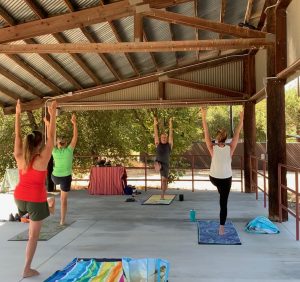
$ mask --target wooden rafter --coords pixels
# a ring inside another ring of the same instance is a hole
[[[71,13],[34,21],[0,29],[0,43],[4,43],[49,34],[60,32],[65,30],[83,27],[102,22],[110,21],[116,19],[133,15],[136,7],[130,5],[127,0],[115,3],[91,8]]]
[[[150,5],[150,7],[160,9],[169,7],[193,1],[191,0],[143,0],[144,3]]]
[[[115,77],[118,80],[120,80],[120,76],[105,56],[104,54],[98,54],[100,58],[111,72]],[[88,31],[86,27],[81,27],[80,29],[90,43],[96,43],[96,41],[93,37]],[[70,12],[75,12],[76,10],[72,3],[68,0],[64,0],[64,1],[68,8]]]
[[[247,6],[244,19],[244,23],[249,23],[251,16],[253,4],[254,0],[248,0],[247,5]]]
[[[227,1],[228,0],[222,0],[221,4],[220,17],[220,23],[223,23],[224,21],[226,11]],[[222,39],[223,38],[223,34],[221,32],[219,35],[219,39]],[[221,50],[219,50],[218,55],[219,56],[221,54]]]
[[[222,39],[204,40],[198,41],[194,40],[180,41],[166,41],[144,42],[131,42],[109,43],[76,43],[54,44],[7,45],[5,44],[0,45],[0,53],[8,54],[25,53],[40,53],[38,54],[47,53],[113,53],[136,52],[159,52],[205,50],[217,50],[222,49],[226,50],[241,49],[252,49],[270,46],[274,45],[273,39],[255,38],[250,39]]]
[[[0,6],[0,16],[11,26],[15,25],[16,23],[14,19],[2,8]]]
[[[156,70],[158,71],[160,69],[158,63],[156,61],[154,54],[151,52],[149,52],[150,55],[153,63],[155,67]],[[148,38],[146,33],[145,30],[143,34],[144,40],[144,42],[148,42]]]
[[[119,90],[144,84],[153,82],[160,81],[160,76],[165,74],[169,77],[171,77],[185,73],[201,69],[214,67],[222,64],[236,61],[242,59],[245,55],[237,55],[239,56],[227,57],[222,57],[213,61],[209,61],[199,62],[198,63],[166,71],[162,74],[158,72],[158,73],[141,77],[128,79],[117,83],[113,83],[105,85],[102,85],[86,89],[75,91],[72,96],[67,96],[57,99],[59,103],[62,103],[74,101],[107,93],[108,92]],[[31,110],[40,108],[44,105],[44,101],[36,102],[38,101],[31,101],[22,105],[24,110]],[[8,107],[4,108],[4,114],[10,114],[14,113],[15,109],[14,107]]]
[[[198,0],[194,0],[194,15],[197,19],[198,17]],[[195,40],[200,40],[199,31],[196,27],[195,30]],[[198,50],[196,53],[196,59],[199,60],[200,60],[200,53]]]
[[[44,54],[41,54],[40,57],[44,59],[46,61],[63,77],[70,83],[76,87],[78,89],[82,89],[82,88],[72,76],[70,75],[57,63],[48,55]],[[3,10],[1,11],[6,13],[2,14],[1,15],[7,23],[11,26],[12,26],[15,24],[15,20],[10,16],[2,9]],[[32,39],[25,39],[25,42],[28,44],[36,44],[36,42]],[[51,88],[53,88],[48,85],[52,83],[50,82],[46,84]],[[60,93],[61,91],[57,92]],[[37,74],[36,78],[38,76]]]
[[[26,82],[22,80],[16,76],[11,72],[7,69],[6,69],[1,66],[0,67],[0,74],[4,76],[13,82],[26,90],[38,98],[42,97],[43,96],[41,92],[37,90]]]
[[[32,75],[44,84],[48,86],[51,89],[57,94],[59,94],[63,93],[63,91],[53,83],[47,79],[41,74],[38,72],[25,61],[19,56],[17,55],[8,55],[8,57],[21,67],[26,71]]]
[[[170,83],[172,84],[181,86],[191,88],[198,90],[201,90],[229,97],[243,98],[244,97],[244,93],[227,89],[217,87],[209,85],[197,83],[195,82],[185,80],[173,78],[168,78],[166,81],[166,83]]]
[[[143,17],[140,13],[136,13],[134,16],[134,41],[137,42],[142,42],[143,40]]]
[[[75,54],[70,54],[73,59],[94,82],[94,83],[98,85],[102,83],[100,81],[98,78],[94,73],[95,72],[91,71],[84,61],[83,61],[79,55]],[[48,17],[47,13],[39,6],[37,4],[35,0],[25,0],[27,4],[30,8],[40,19],[44,19]],[[54,35],[53,33],[54,38],[60,43],[68,43],[63,36],[59,33],[55,33]]]
[[[113,22],[112,21],[108,21],[110,27],[112,31],[118,42],[122,42],[122,41],[115,27]],[[132,60],[129,54],[126,53],[124,54],[131,66],[136,75],[139,75],[139,72]],[[100,5],[103,6],[104,6],[103,1],[104,0],[100,0]]]
[[[168,26],[169,26],[170,33],[172,41],[175,41],[176,39],[175,37],[174,26],[173,24],[169,22]],[[178,66],[179,62],[178,57],[178,53],[176,52],[174,52],[174,54],[176,62],[176,66]]]
[[[72,85],[77,89],[82,89],[82,87],[67,71],[49,55],[47,54],[39,54],[41,57],[42,58],[54,69],[65,79]],[[23,46],[30,46],[34,44],[38,45],[34,39],[27,39],[24,41],[28,44]]]
[[[197,28],[197,29],[201,29],[219,33],[245,38],[265,38],[267,34],[263,32],[255,30],[247,29],[237,26],[229,24],[222,23],[200,18],[191,17],[179,14],[155,9],[151,9],[151,11],[146,11],[141,14],[155,19],[173,23],[174,24],[181,24]]]
[[[16,93],[6,88],[1,85],[0,86],[0,90],[2,93],[3,94],[15,102],[20,98]]]

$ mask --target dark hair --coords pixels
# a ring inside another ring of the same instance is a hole
[[[43,140],[43,135],[40,131],[34,130],[34,131],[26,136],[24,142],[23,152],[23,156],[25,161],[25,167],[27,168],[32,160],[36,151],[36,150],[41,144]]]

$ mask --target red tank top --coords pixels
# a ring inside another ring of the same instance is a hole
[[[47,200],[46,185],[45,187],[46,181],[47,171],[41,171],[35,170],[32,166],[34,160],[33,160],[25,173],[22,173],[22,170],[19,170],[19,181],[15,189],[14,194],[15,199],[26,201],[35,202],[44,202]]]

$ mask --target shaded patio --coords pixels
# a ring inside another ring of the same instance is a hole
[[[169,206],[143,206],[140,202],[158,190],[149,190],[136,197],[137,201],[129,203],[125,202],[126,196],[89,196],[87,191],[71,191],[70,196],[70,210],[68,216],[68,221],[75,220],[73,224],[46,242],[39,242],[38,249],[32,265],[42,274],[38,277],[24,280],[25,281],[41,281],[49,276],[57,270],[62,268],[75,257],[113,258],[130,257],[136,258],[149,257],[159,257],[167,259],[170,263],[170,282],[209,281],[298,281],[300,276],[300,262],[299,257],[300,243],[295,240],[293,217],[286,223],[276,225],[280,228],[281,233],[277,235],[259,235],[249,234],[243,231],[245,224],[251,219],[259,215],[267,216],[267,209],[263,208],[262,195],[260,194],[259,201],[254,200],[256,195],[232,191],[230,195],[228,219],[232,220],[238,232],[242,242],[242,246],[221,246],[197,245],[197,225],[188,221],[189,211],[193,207],[197,212],[197,219],[217,219],[219,210],[218,201],[218,195],[216,191],[199,191],[194,192],[171,189],[169,193],[184,193],[184,202],[176,200]],[[19,223],[1,223],[0,229],[1,259],[0,257],[1,270],[0,277],[2,281],[21,281],[20,275],[23,265],[26,242],[7,242],[8,239],[25,230],[29,226]],[[60,210],[58,204],[56,211]]]

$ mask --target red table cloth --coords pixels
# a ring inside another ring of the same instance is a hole
[[[124,167],[92,167],[90,173],[90,179],[88,189],[89,194],[98,195],[123,195],[123,188],[126,182],[127,174],[126,176],[126,171]]]

